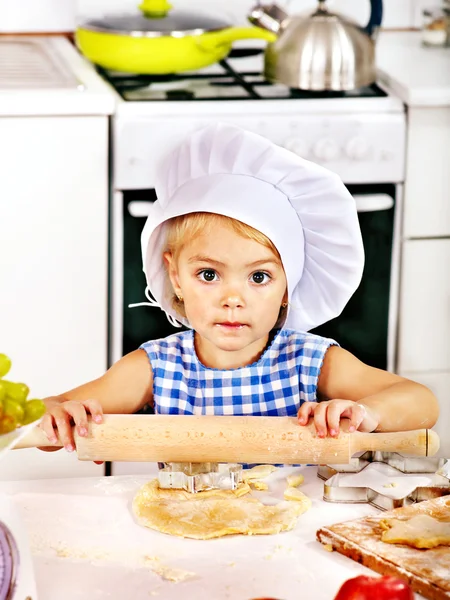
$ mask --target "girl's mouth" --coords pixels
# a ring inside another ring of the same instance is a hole
[[[245,324],[238,322],[222,322],[216,324],[219,326],[227,329],[234,330],[240,329],[246,326]]]

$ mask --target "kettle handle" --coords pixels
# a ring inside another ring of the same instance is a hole
[[[383,13],[383,4],[382,0],[370,0],[371,6],[371,12],[368,24],[364,29],[364,30],[369,36],[373,36],[381,25],[382,21]]]

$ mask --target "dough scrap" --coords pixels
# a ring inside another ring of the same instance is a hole
[[[266,482],[259,480],[249,480],[249,484],[251,488],[260,491],[266,491],[270,488]]]
[[[249,469],[244,469],[242,472],[242,480],[245,482],[251,480],[258,480],[263,479],[269,475],[273,472],[277,470],[277,467],[270,465],[258,465],[254,467]]]
[[[304,481],[304,476],[301,474],[292,474],[287,477],[287,482],[289,487],[291,487],[295,488],[302,484]]]
[[[384,530],[381,536],[383,542],[394,544],[403,544],[418,548],[432,548],[443,545],[450,545],[450,521],[440,521],[426,514],[419,514],[407,520],[391,519],[384,519],[380,521],[380,525]]]
[[[302,492],[296,488],[289,487],[284,490],[284,499],[288,501],[294,501],[301,504],[304,508],[304,511],[308,510],[312,505],[311,499]]]
[[[266,506],[257,499],[247,495],[248,485],[235,491],[215,490],[193,494],[180,490],[159,489],[157,479],[142,487],[134,497],[132,509],[139,524],[161,532],[180,537],[205,540],[232,534],[255,535],[273,534],[293,529],[299,516],[310,507],[300,502],[291,503],[283,501],[275,505]]]

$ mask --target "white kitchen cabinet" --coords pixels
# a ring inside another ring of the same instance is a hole
[[[0,118],[0,350],[11,357],[14,365],[8,377],[14,381],[25,381],[30,387],[32,397],[42,397],[60,393],[101,375],[107,367],[108,188],[108,116],[52,117]],[[37,450],[12,451],[0,463],[0,479],[95,475],[103,474],[103,467],[88,463],[79,463],[65,452],[43,453]]]
[[[440,416],[435,429],[441,437],[440,456],[450,458],[450,167],[450,107],[408,107],[408,136],[402,240],[401,277],[399,308],[399,325],[397,345],[397,372],[401,375],[426,385],[435,393],[440,405]]]
[[[424,239],[422,240],[408,240],[403,243],[398,354],[398,372],[450,371],[450,239]]]
[[[408,112],[408,126],[407,159],[405,186],[405,200],[403,230],[404,238],[417,238],[450,236],[450,108],[411,108]]]

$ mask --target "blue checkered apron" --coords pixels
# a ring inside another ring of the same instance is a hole
[[[312,334],[283,329],[276,333],[271,343],[256,363],[244,367],[227,370],[208,368],[201,364],[196,354],[194,346],[194,333],[191,329],[162,339],[148,341],[141,346],[147,353],[153,372],[153,395],[155,412],[159,414],[261,416],[295,416],[302,402],[317,402],[317,383],[326,350],[332,345],[337,345],[335,341]]]

